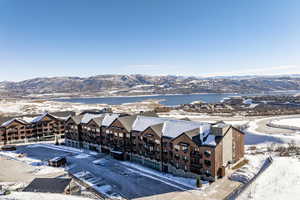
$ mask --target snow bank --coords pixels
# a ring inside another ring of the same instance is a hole
[[[83,153],[80,154],[73,157],[79,159],[82,159],[90,157],[90,155]]]
[[[14,151],[9,152],[5,151],[0,151],[0,156],[1,156],[11,159],[23,162],[29,165],[36,166],[41,166],[46,164],[40,160],[27,157],[17,153]]]
[[[251,156],[250,155],[246,156],[246,159],[249,160],[248,164],[247,164],[234,172],[229,178],[232,180],[237,181],[244,183],[248,183],[259,171],[262,167],[267,157],[263,155],[259,155]]]
[[[142,172],[143,172],[157,176],[167,180],[183,185],[192,189],[196,189],[196,180],[191,178],[186,178],[175,176],[171,174],[166,173],[162,173],[137,164],[129,162],[121,162],[122,164],[132,168],[134,168]],[[138,171],[134,171],[135,173],[139,173]],[[141,175],[145,176],[145,174],[141,173]]]
[[[95,160],[94,159],[93,164],[98,165],[103,165],[108,162],[108,160],[103,158],[101,159]]]

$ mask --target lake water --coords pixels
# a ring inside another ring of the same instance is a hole
[[[105,104],[116,105],[126,103],[138,102],[143,101],[149,99],[151,99],[164,100],[160,103],[169,106],[173,106],[181,104],[190,103],[194,101],[200,101],[198,100],[204,101],[210,103],[218,102],[222,100],[223,98],[235,95],[237,94],[188,94],[190,95],[184,94],[186,95],[161,95],[149,96],[127,97],[112,97],[90,98],[75,98],[59,99],[55,99],[56,101],[69,102],[77,103],[94,104]]]
[[[214,94],[193,94],[171,95],[161,95],[147,96],[127,97],[129,96],[123,97],[112,97],[90,98],[77,98],[55,99],[56,101],[69,102],[77,103],[94,104],[104,104],[117,105],[125,103],[130,103],[144,101],[149,99],[153,99],[162,100],[161,104],[169,106],[173,106],[177,105],[190,103],[194,101],[198,101],[200,100],[209,103],[214,103],[219,102],[223,99],[227,97],[234,96],[241,96],[264,95],[262,94],[245,94],[241,95],[237,94],[216,94],[212,93]],[[295,94],[300,93],[300,91],[276,91],[278,92],[265,93],[265,95],[278,95]]]

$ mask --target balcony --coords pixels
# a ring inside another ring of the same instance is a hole
[[[194,157],[202,159],[203,157],[203,155],[198,152],[192,151],[190,154],[191,157]]]

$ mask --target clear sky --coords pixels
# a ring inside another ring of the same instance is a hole
[[[202,76],[213,75],[228,75],[294,73],[300,73],[300,0],[0,0],[0,80],[21,80],[35,77],[58,76],[90,76],[100,74],[134,74],[167,75],[165,74]]]

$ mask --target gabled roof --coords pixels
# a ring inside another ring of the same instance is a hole
[[[102,126],[106,126],[107,127],[111,125],[120,115],[121,114],[110,113],[106,113],[102,122]]]
[[[81,119],[81,123],[86,124],[91,120],[95,118],[103,116],[103,114],[93,114],[87,113],[81,116],[83,116]]]
[[[148,128],[150,128],[159,136],[161,137],[163,135],[162,131],[164,124],[162,123],[160,124],[153,125]]]
[[[11,123],[15,122],[19,123],[23,125],[27,125],[29,123],[21,119],[15,118],[12,119],[7,121],[2,124],[1,123],[1,127],[6,127],[10,125]]]
[[[88,124],[93,121],[98,125],[96,126],[100,126],[98,127],[102,126],[102,122],[103,122],[105,116],[99,116],[101,117],[97,117],[92,119],[88,122]]]
[[[132,126],[132,130],[137,131],[141,131],[141,132],[145,130],[149,127],[156,124],[160,124],[164,122],[170,120],[166,118],[153,117],[143,116],[139,116],[139,114],[136,118],[136,119]]]
[[[75,116],[68,117],[70,118],[66,121],[72,120],[76,125],[79,125],[81,123],[81,119],[84,117],[81,115],[77,115]]]
[[[123,125],[125,129],[129,132],[132,130],[132,126],[135,121],[137,117],[137,115],[133,115],[131,116],[127,116],[118,118],[118,121]]]
[[[49,112],[45,112],[45,113],[39,116],[38,116],[31,121],[31,123],[35,123],[39,122],[44,119],[44,118],[48,116],[49,117],[55,119],[60,119],[60,117],[57,117],[53,115],[48,113]]]
[[[207,123],[201,122],[197,122],[181,120],[170,120],[165,122],[164,121],[164,126],[162,131],[164,136],[172,138],[174,138],[185,132],[187,132],[198,128],[200,129],[199,133],[199,134],[203,134],[201,133],[200,133],[203,128],[200,128],[204,126],[210,127],[211,126]]]

